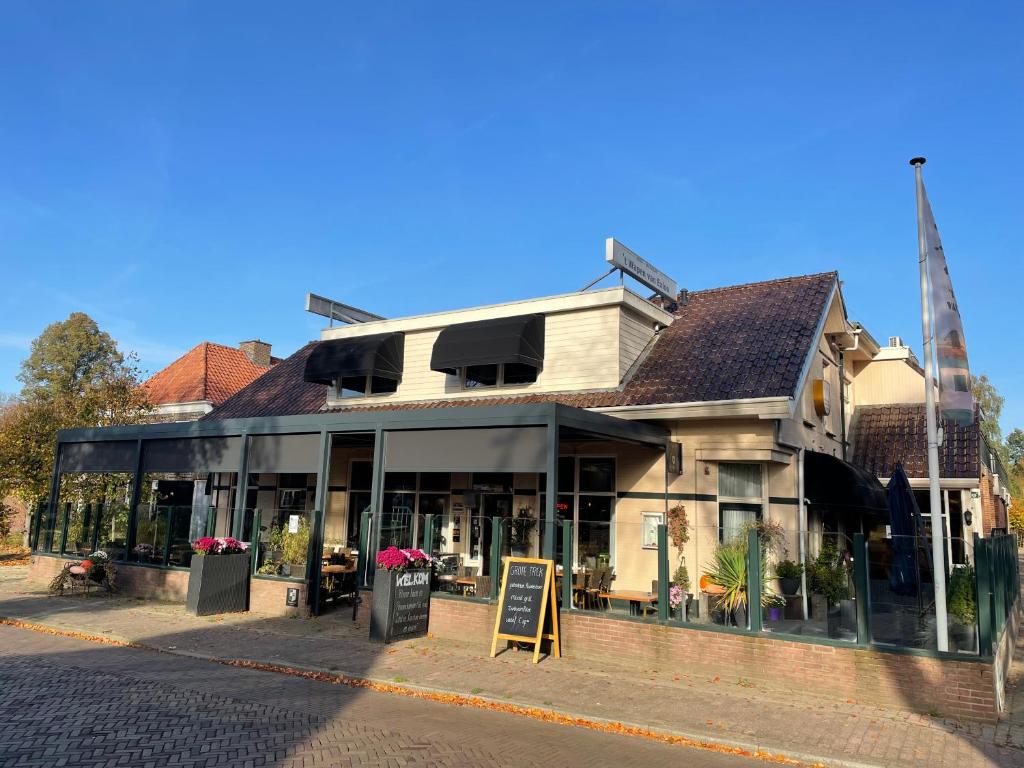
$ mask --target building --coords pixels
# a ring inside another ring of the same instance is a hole
[[[1004,537],[982,547],[995,566],[975,583],[995,611],[950,620],[950,653],[937,653],[930,569],[920,568],[911,593],[890,578],[904,553],[889,537],[884,475],[864,447],[871,410],[908,398],[919,369],[909,356],[882,348],[847,312],[837,273],[831,272],[649,298],[620,286],[396,319],[347,311],[352,323],[331,328],[194,421],[60,432],[49,507],[33,534],[32,575],[45,579],[98,545],[119,563],[118,579],[126,592],[184,601],[195,538],[228,534],[253,544],[248,604],[261,612],[319,615],[374,581],[373,555],[387,545],[426,547],[446,569],[429,616],[434,636],[485,639],[493,625],[503,556],[536,556],[560,563],[561,636],[574,653],[599,659],[628,646],[638,665],[685,658],[715,675],[744,671],[767,682],[779,678],[867,701],[903,701],[975,718],[996,716],[1015,639],[1015,566]],[[133,489],[129,503],[98,509],[61,503],[61,478],[78,473],[117,475]],[[203,499],[180,505],[164,503],[157,492],[166,480],[203,484]],[[725,607],[720,584],[701,577],[731,563],[742,600]],[[680,582],[684,564],[691,576],[686,607],[670,604],[669,580]],[[775,571],[787,559],[812,566],[788,584]],[[678,548],[665,534],[684,511],[688,535]],[[820,667],[801,663],[808,643],[818,643]],[[770,599],[748,612],[746,599],[756,591]]]
[[[785,556],[803,560],[827,536],[841,542],[884,522],[885,498],[878,482],[845,460],[846,416],[839,393],[840,369],[871,358],[858,341],[863,329],[849,321],[836,273],[819,274],[680,294],[675,301],[650,300],[622,286],[441,313],[334,327],[191,424],[75,432],[62,442],[61,471],[135,470],[139,437],[143,438],[142,488],[166,473],[210,473],[210,512],[197,509],[161,563],[184,565],[190,536],[201,530],[252,538],[252,510],[260,510],[263,532],[307,526],[328,551],[357,544],[364,510],[372,510],[380,543],[423,543],[426,513],[433,515],[434,537],[466,567],[488,577],[493,570],[490,530],[513,519],[529,519],[518,550],[555,557],[571,546],[573,563],[612,566],[621,589],[650,589],[658,570],[651,535],[670,507],[684,504],[695,533],[681,554],[698,574],[719,546],[753,521],[771,519],[789,533]],[[572,542],[562,542],[554,532],[562,520],[572,521]]]
[[[143,385],[154,408],[153,421],[169,422],[188,421],[200,418],[271,369],[280,360],[271,356],[271,345],[259,340],[243,341],[235,348],[207,341],[199,344],[145,381]]]

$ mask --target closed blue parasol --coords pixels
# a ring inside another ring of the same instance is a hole
[[[901,463],[897,462],[888,485],[888,503],[890,518],[890,532],[893,543],[893,559],[890,576],[890,585],[893,592],[900,595],[917,595],[919,577],[916,562],[917,543],[916,538],[916,521],[919,515],[919,510],[906,474]]]

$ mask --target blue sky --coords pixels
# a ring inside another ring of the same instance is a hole
[[[614,235],[691,289],[834,269],[840,272],[851,316],[881,339],[897,333],[920,346],[912,154],[927,155],[926,180],[964,317],[972,372],[988,374],[1008,399],[1003,430],[1024,425],[1024,365],[1019,340],[1024,109],[1024,15],[1019,4],[986,4],[984,13],[959,3],[368,3],[43,3],[7,1],[0,10],[0,191],[0,391],[17,391],[17,370],[32,337],[76,309],[89,312],[152,372],[205,338],[228,344],[259,336],[285,354],[317,335],[319,319],[302,312],[303,295],[311,290],[391,316],[575,290],[603,271],[603,238]]]

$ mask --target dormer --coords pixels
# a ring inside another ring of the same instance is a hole
[[[383,319],[324,329],[306,368],[306,380],[329,383],[328,407],[355,405],[359,398],[390,403],[540,393],[612,390],[618,388],[639,359],[651,347],[657,330],[672,323],[675,316],[622,286],[611,288],[403,318]]]

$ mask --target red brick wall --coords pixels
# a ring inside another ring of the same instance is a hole
[[[795,642],[771,637],[662,626],[574,612],[563,616],[561,628],[563,656],[630,666],[639,672],[653,668],[735,681],[741,677],[767,687],[795,693],[811,689],[819,693],[857,702],[924,712],[937,709],[942,715],[964,719],[992,721],[998,718],[992,663],[943,660],[923,656]],[[430,631],[436,637],[469,640],[489,650],[496,607],[484,604],[444,599],[432,600]]]
[[[187,596],[189,572],[184,570],[175,570],[118,564],[117,586],[120,594],[131,596],[139,596],[184,604]],[[284,615],[308,616],[305,585],[264,579],[252,579],[250,590],[250,610],[256,613],[279,616]],[[34,581],[46,583],[56,575],[70,558],[32,556],[28,577]],[[298,608],[290,608],[285,604],[287,587],[297,587],[300,591]]]
[[[993,493],[993,475],[983,464],[982,469],[980,486],[983,535],[988,536],[992,528],[1007,528],[1007,511],[1003,500]]]

